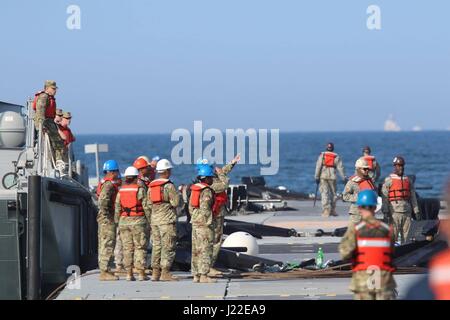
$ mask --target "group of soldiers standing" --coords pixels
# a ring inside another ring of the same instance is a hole
[[[34,95],[34,99],[32,103],[32,107],[34,111],[34,122],[36,130],[41,130],[48,135],[51,146],[55,167],[63,167],[64,169],[69,160],[69,146],[76,140],[70,128],[72,116],[70,112],[57,108],[55,97],[58,89],[55,81],[46,79],[43,90],[39,91]]]
[[[369,146],[364,147],[362,156],[358,158],[355,164],[355,172],[353,176],[349,177],[345,176],[345,170],[340,156],[334,151],[334,143],[328,143],[325,151],[320,154],[316,164],[315,178],[320,190],[323,210],[321,215],[325,217],[333,216],[337,216],[336,210],[337,192],[337,173],[345,183],[345,187],[342,196],[343,201],[350,203],[349,213],[350,221],[354,224],[361,222],[361,216],[358,209],[357,200],[359,192],[366,190],[371,190],[376,192],[381,198],[381,209],[384,217],[383,221],[394,226],[395,240],[400,242],[406,238],[411,225],[412,218],[420,220],[420,212],[416,196],[413,178],[405,175],[405,159],[401,156],[396,156],[393,160],[393,172],[380,184],[378,184],[381,173],[381,169],[379,163],[373,155]]]
[[[115,255],[116,272],[125,269],[127,281],[135,281],[134,273],[138,273],[138,280],[143,281],[148,280],[145,271],[147,267],[147,249],[150,237],[152,243],[151,266],[151,281],[177,281],[170,271],[175,258],[177,235],[177,209],[184,203],[181,194],[186,191],[187,186],[180,186],[179,191],[170,179],[173,167],[169,160],[156,157],[151,161],[143,155],[135,160],[132,166],[126,169],[122,181],[117,161],[111,160],[105,162],[103,169],[105,176],[99,183],[97,189],[99,213],[97,218],[98,224],[100,281],[120,279],[111,271],[110,266]],[[222,168],[215,168],[205,159],[199,159],[196,165],[196,181],[189,187],[188,210],[188,218],[192,226],[192,260],[191,267],[194,283],[209,283],[217,281],[213,278],[221,272],[214,268],[222,241],[224,217],[226,209],[227,196],[226,192],[229,182],[228,174],[240,159],[239,155]]]

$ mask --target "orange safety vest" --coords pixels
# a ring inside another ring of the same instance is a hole
[[[152,181],[149,185],[150,189],[150,200],[151,200],[153,204],[159,204],[157,203],[168,202],[164,200],[164,185],[168,183],[173,183],[168,179],[157,179]]]
[[[45,117],[48,118],[54,119],[56,115],[56,101],[54,96],[48,95],[49,99],[48,104],[47,106],[46,104]],[[40,91],[35,94],[35,95],[32,106],[34,110],[35,112],[38,98],[42,93],[45,93],[45,91]]]
[[[367,190],[376,190],[376,187],[373,182],[371,178],[365,179],[358,176],[352,176],[350,179],[355,182],[358,183],[360,191]],[[356,179],[357,178],[359,179]]]
[[[136,184],[128,184],[124,186],[119,190],[121,207],[122,209],[121,216],[127,217],[132,216],[130,217],[144,216],[145,214],[142,205],[142,201],[138,199],[138,194],[139,186]]]
[[[390,177],[392,181],[392,184],[389,189],[388,198],[390,202],[402,200],[409,200],[411,196],[411,185],[410,180],[407,176],[403,176],[401,177],[395,174],[391,174]]]
[[[323,161],[325,166],[329,168],[335,168],[335,160],[337,156],[337,154],[332,152],[324,152],[323,155]]]
[[[193,184],[190,188],[191,189],[190,204],[195,208],[199,208],[200,206],[200,197],[201,193],[205,188],[209,188],[212,190],[208,184],[204,183],[195,183],[197,184]],[[213,195],[214,197],[214,193],[213,191]]]
[[[105,182],[110,181],[112,184],[115,190],[112,200],[113,202],[113,210],[115,206],[115,202],[117,195],[118,192],[122,182],[119,178],[119,180],[114,180],[110,178],[104,178],[98,183],[96,193],[97,197],[99,197],[105,183]]]
[[[439,254],[431,260],[430,265],[430,287],[434,294],[436,300],[450,300],[450,249],[447,250]]]
[[[218,216],[223,206],[227,204],[228,198],[227,192],[225,191],[222,192],[215,195],[215,199],[214,204],[212,209],[213,213],[213,216]]]
[[[353,263],[352,271],[364,271],[373,266],[376,266],[383,270],[389,271],[391,272],[395,270],[392,265],[392,242],[391,244],[392,229],[386,224],[380,221],[376,224],[368,224],[364,221],[356,225],[356,238],[357,242],[356,253]],[[374,228],[383,230],[384,236],[380,237],[374,237],[372,232]]]
[[[369,167],[370,170],[374,170],[374,163],[376,159],[374,156],[369,155],[362,158],[368,163]]]

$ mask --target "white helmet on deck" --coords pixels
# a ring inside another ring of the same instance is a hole
[[[164,172],[165,170],[172,169],[173,167],[170,161],[166,159],[162,159],[157,162],[156,169],[157,172],[160,173]]]
[[[135,167],[131,166],[132,167],[128,167],[125,171],[124,176],[127,177],[131,177],[136,176],[136,178],[139,174],[139,172]]]

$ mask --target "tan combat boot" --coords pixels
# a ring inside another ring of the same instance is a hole
[[[160,278],[161,281],[178,281],[178,278],[172,275],[169,270],[162,270],[162,272]]]
[[[208,274],[209,277],[219,276],[222,275],[222,272],[214,268],[210,268],[210,270]]]
[[[134,276],[133,269],[132,267],[131,269],[127,270],[127,274],[126,279],[128,281],[134,281],[136,280]]]
[[[141,281],[145,281],[149,280],[149,279],[146,274],[145,271],[146,270],[139,270],[138,273],[138,280]]]
[[[119,280],[119,278],[110,272],[106,271],[101,271],[99,279],[101,281],[115,281]]]
[[[152,275],[151,280],[154,281],[159,281],[161,276],[161,270],[159,269],[153,269],[152,271]]]
[[[193,280],[194,283],[199,283],[200,279],[200,276],[198,275],[194,275]]]
[[[210,276],[205,275],[201,275],[200,277],[200,281],[198,282],[203,283],[216,283],[217,281],[218,280],[208,277]]]

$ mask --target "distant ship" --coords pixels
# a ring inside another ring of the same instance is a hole
[[[393,115],[391,114],[385,122],[384,127],[384,131],[392,132],[396,132],[401,131],[401,129],[400,127],[394,119]]]

